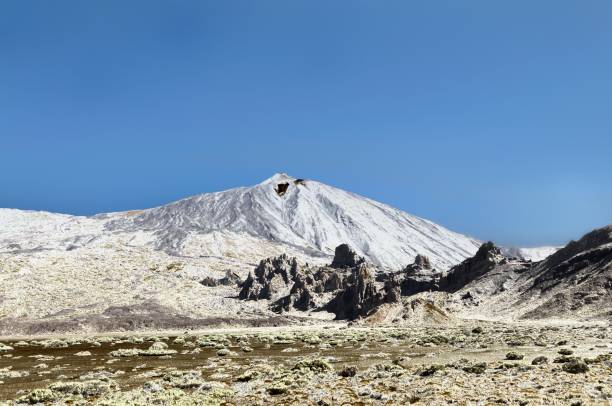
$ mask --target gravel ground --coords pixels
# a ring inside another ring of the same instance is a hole
[[[394,405],[399,404],[556,404],[563,405],[612,404],[612,325],[532,325],[472,322],[461,326],[443,327],[379,328],[316,327],[296,329],[282,328],[183,334],[178,336],[156,335],[95,336],[2,341],[0,349],[0,404],[34,403],[81,404],[212,404]]]

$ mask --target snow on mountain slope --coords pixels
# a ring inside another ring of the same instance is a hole
[[[526,260],[530,260],[536,262],[542,261],[563,247],[547,246],[541,246],[543,247],[538,247],[520,248],[516,247],[502,248],[502,251],[506,256],[515,257]]]
[[[64,250],[69,248],[73,245],[84,245],[103,234],[103,223],[92,218],[44,212],[10,209],[0,209],[0,252],[5,251],[49,250],[54,249]]]
[[[477,241],[391,207],[357,195],[311,180],[296,179],[284,174],[277,174],[258,185],[191,197],[160,207],[143,211],[132,216],[120,216],[108,220],[105,225],[107,232],[131,233],[138,231],[152,233],[155,237],[155,248],[183,255],[192,255],[201,250],[207,251],[212,239],[208,236],[223,234],[223,242],[217,251],[223,251],[228,244],[239,250],[241,246],[250,247],[254,242],[265,241],[292,247],[311,257],[331,256],[336,245],[347,243],[375,264],[393,269],[412,262],[416,254],[427,255],[438,269],[445,269],[473,254],[479,246]]]
[[[313,264],[330,263],[335,247],[347,242],[371,261],[396,270],[413,262],[417,253],[429,256],[433,265],[442,270],[475,253],[479,243],[467,237],[385,205],[311,180],[300,180],[279,174],[255,186],[195,196],[153,209],[104,214],[88,217],[0,208],[0,332],[49,331],[97,330],[107,311],[118,306],[127,312],[123,320],[132,319],[131,311],[157,311],[162,308],[169,313],[158,316],[164,320],[174,320],[176,314],[204,321],[214,318],[259,319],[274,316],[264,303],[240,301],[232,298],[237,294],[234,286],[207,287],[198,283],[204,278],[221,279],[229,269],[244,279],[261,259],[285,254]]]
[[[363,197],[311,180],[296,179],[284,174],[277,174],[258,185],[199,195],[148,210],[103,214],[87,217],[9,209],[0,209],[0,253],[51,250],[70,250],[87,247],[112,246],[149,247],[175,256],[198,257],[212,257],[225,260],[229,258],[250,266],[266,256],[284,253],[293,254],[305,260],[317,262],[329,261],[337,244],[347,243],[376,265],[396,269],[412,262],[417,254],[427,255],[436,269],[443,270],[474,254],[479,245],[477,241],[391,207]]]

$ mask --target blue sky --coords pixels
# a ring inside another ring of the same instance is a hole
[[[83,214],[149,207],[189,195],[257,183],[281,170],[294,176],[316,179],[379,200],[472,236],[512,245],[559,244],[612,221],[612,2],[606,0],[576,1],[231,1],[5,1],[0,2],[0,206]]]

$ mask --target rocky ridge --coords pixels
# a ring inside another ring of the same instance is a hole
[[[333,313],[336,319],[347,320],[367,319],[389,322],[415,318],[415,309],[427,309],[428,319],[443,322],[451,321],[453,314],[475,317],[518,317],[528,319],[551,318],[561,314],[566,318],[609,319],[612,311],[612,226],[590,232],[578,241],[572,242],[542,262],[534,262],[504,255],[501,249],[491,242],[483,243],[474,256],[463,261],[446,272],[434,270],[427,257],[418,254],[413,263],[396,272],[384,272],[360,257],[346,244],[338,246],[331,266],[300,266],[298,261],[284,256],[263,261],[242,287],[240,299],[272,299],[270,309],[280,313],[293,310],[308,311],[327,311]]]
[[[254,186],[242,187],[190,197],[155,208],[114,213],[105,213],[87,217],[9,209],[0,209],[0,253],[23,254],[48,251],[65,251],[94,249],[102,245],[111,245],[118,248],[124,245],[142,247],[179,257],[202,257],[233,262],[249,268],[254,258],[290,253],[304,261],[313,262],[330,260],[336,246],[345,242],[370,262],[380,267],[393,268],[412,259],[418,253],[427,255],[438,268],[447,268],[473,254],[479,243],[471,238],[448,230],[436,224],[367,198],[309,179],[299,179],[280,173]]]
[[[470,276],[468,283],[455,285],[449,290],[457,293],[453,296],[467,309],[463,314],[470,312],[485,317],[503,317],[531,319],[563,318],[584,320],[595,319],[611,320],[612,311],[612,226],[607,226],[590,232],[577,241],[573,241],[541,262],[524,261],[519,259],[500,258],[497,250],[489,249],[486,253],[480,252],[457,267],[452,268],[448,274],[454,281]]]
[[[352,320],[371,317],[384,304],[400,304],[408,289],[418,272],[425,269],[429,276],[432,270],[428,258],[421,255],[416,256],[414,263],[398,273],[386,273],[368,263],[346,244],[336,247],[334,259],[330,265],[324,266],[299,265],[297,260],[283,255],[276,258],[269,258],[262,261],[243,283],[239,298],[246,300],[270,300],[270,307],[273,311],[281,313],[293,310],[306,311],[325,311],[333,313],[338,320]],[[432,286],[430,275],[428,288]]]

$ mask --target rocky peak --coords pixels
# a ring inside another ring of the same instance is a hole
[[[496,246],[493,242],[489,241],[481,245],[477,252],[473,257],[469,258],[452,268],[440,281],[440,289],[449,292],[454,292],[460,289],[467,284],[483,275],[492,269],[497,265],[509,261],[502,254],[500,248]]]
[[[419,268],[421,269],[428,270],[432,269],[432,267],[430,261],[428,257],[420,254],[417,254],[414,261],[414,265]]]
[[[342,244],[337,246],[335,250],[334,258],[332,262],[331,267],[336,268],[352,268],[356,266],[365,262],[364,258],[359,256],[348,244]]]
[[[399,301],[401,295],[399,283],[395,278],[390,278],[386,280],[382,289],[378,288],[375,282],[373,269],[368,268],[367,264],[361,264],[351,270],[351,274],[346,279],[345,288],[337,294],[338,295],[326,305],[325,309],[336,314],[336,319],[345,319],[352,320],[369,315],[383,303],[393,303]]]
[[[286,253],[274,258],[269,258],[262,260],[253,273],[250,273],[245,281],[239,294],[239,299],[249,299],[253,300],[266,299],[273,299],[278,297],[285,293],[293,283],[294,279],[301,270],[299,266],[296,258],[289,258]]]
[[[554,267],[571,258],[580,253],[594,249],[606,244],[612,243],[612,225],[608,225],[608,226],[593,230],[585,235],[577,241],[570,241],[566,246],[550,256],[545,261],[544,267]]]
[[[254,271],[255,275],[259,278],[265,278],[271,275],[280,274],[287,283],[298,271],[298,264],[296,258],[291,258],[285,254],[272,258],[263,259]]]
[[[391,287],[400,289],[401,295],[410,295],[425,291],[434,290],[438,289],[437,281],[439,277],[439,273],[433,268],[427,256],[418,254],[415,258],[414,262],[408,265],[399,271],[391,273],[379,273],[376,280],[384,283],[386,288]],[[394,294],[390,294],[392,297]]]
[[[530,290],[541,291],[547,291],[557,286],[571,286],[574,290],[579,290],[586,295],[597,295],[597,291],[609,291],[612,286],[612,225],[589,232],[577,241],[572,241],[566,246],[535,267],[533,272],[537,275]]]
[[[500,248],[496,246],[493,242],[489,241],[481,245],[472,259],[475,261],[479,261],[494,262],[496,263],[501,261],[504,257]],[[467,261],[471,259],[467,259]]]

